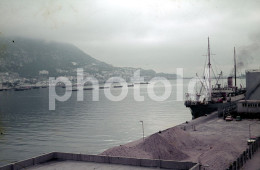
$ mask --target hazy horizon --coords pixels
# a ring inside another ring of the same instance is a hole
[[[247,2],[241,1],[235,1],[215,2],[203,0],[194,2],[192,1],[185,1],[169,0],[165,1],[153,0],[126,0],[68,1],[37,1],[28,0],[24,1],[0,1],[0,38],[4,36],[18,36],[73,44],[88,54],[97,59],[118,67],[140,67],[146,69],[152,69],[158,72],[175,73],[177,68],[184,68],[184,76],[193,76],[197,73],[201,74],[204,66],[207,49],[207,37],[210,36],[211,47],[213,55],[212,64],[216,64],[219,70],[223,71],[225,76],[231,73],[233,65],[233,47],[236,46],[238,62],[238,66],[244,69],[253,68],[259,68],[260,58],[260,34],[259,30],[260,20],[260,1],[254,1]]]

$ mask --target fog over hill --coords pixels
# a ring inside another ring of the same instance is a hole
[[[105,76],[104,78],[110,76],[118,76],[127,77],[126,73],[127,74],[132,73],[138,68],[131,68],[115,67],[111,65],[104,62],[100,61],[85,53],[74,45],[66,43],[51,42],[43,40],[36,39],[32,39],[17,37],[0,37],[0,72],[7,72],[18,73],[20,77],[38,77],[40,72],[47,72],[49,76],[71,76],[76,75],[76,68],[83,68],[85,73],[87,73],[96,77]],[[158,75],[162,76],[165,75],[161,73],[159,74],[152,70],[145,70],[141,69],[141,76],[152,77]],[[175,74],[167,75],[168,78],[174,78]]]

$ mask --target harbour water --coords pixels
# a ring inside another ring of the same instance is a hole
[[[190,120],[191,120],[190,110],[184,106],[183,101],[176,101],[176,79],[171,81],[172,89],[171,95],[167,100],[160,102],[154,101],[148,96],[147,85],[140,85],[141,89],[141,95],[144,96],[144,101],[140,102],[134,100],[133,91],[135,87],[129,87],[127,96],[124,100],[116,102],[110,100],[105,97],[103,89],[99,91],[99,101],[92,101],[92,91],[88,90],[84,91],[84,101],[77,101],[77,92],[73,91],[70,99],[65,102],[56,102],[56,110],[52,111],[49,110],[49,88],[33,89],[25,91],[4,91],[0,92],[0,129],[3,133],[0,137],[0,166],[12,162],[25,159],[45,153],[55,151],[79,153],[90,154],[97,154],[111,147],[122,144],[142,138],[142,128],[140,120],[144,121],[144,128],[145,136]],[[161,84],[156,84],[154,90],[157,95],[164,93],[164,86]],[[122,88],[111,88],[112,94],[119,94]],[[63,94],[66,90],[62,88],[56,88],[57,94]],[[184,94],[187,90],[187,85],[190,80],[184,80]]]

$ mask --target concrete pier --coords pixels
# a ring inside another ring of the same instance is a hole
[[[70,153],[53,152],[33,158],[15,163],[0,167],[0,170],[17,170],[27,168],[25,169],[34,170],[59,169],[68,170],[72,169],[77,170],[91,170],[95,169],[106,170],[114,169],[121,170],[134,170],[163,169],[187,170],[189,169],[198,170],[198,166],[196,163],[188,162],[180,162],[168,160],[141,159],[134,158],[120,157],[115,157],[95,155],[78,154]]]

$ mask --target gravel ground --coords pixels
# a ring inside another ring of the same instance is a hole
[[[198,118],[189,122],[173,127],[146,137],[144,142],[142,139],[123,145],[118,146],[107,150],[100,155],[119,156],[141,158],[158,159],[199,162],[206,167],[206,169],[226,169],[247,147],[247,140],[249,136],[249,124],[251,124],[251,136],[260,136],[260,120],[247,120],[226,122],[225,120],[218,118],[216,113],[213,113],[207,116]]]

